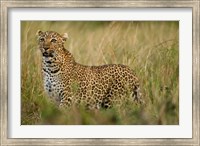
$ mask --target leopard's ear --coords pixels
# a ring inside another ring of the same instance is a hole
[[[69,37],[67,33],[65,33],[62,35],[63,41],[66,41]]]
[[[44,33],[40,30],[38,30],[36,34],[38,36],[40,36]]]

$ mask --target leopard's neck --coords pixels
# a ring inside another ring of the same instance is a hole
[[[43,60],[42,67],[43,65],[43,70],[47,72],[47,71],[51,73],[55,73],[61,70],[61,71],[68,72],[70,73],[73,69],[76,64],[75,60],[72,54],[67,50],[63,48],[63,52],[60,52],[60,54],[58,54],[53,57],[44,57],[43,55]]]

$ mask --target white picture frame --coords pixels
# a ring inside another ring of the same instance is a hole
[[[156,1],[158,2],[149,1],[145,3],[141,1],[138,2],[134,1],[114,1],[103,2],[99,1],[97,2],[87,1],[83,3],[82,1],[58,1],[53,4],[49,1],[41,2],[35,1],[31,3],[24,1],[25,2],[14,1],[10,2],[2,1],[1,12],[1,21],[1,57],[1,143],[4,145],[10,145],[14,144],[23,145],[47,144],[52,145],[50,144],[58,145],[62,143],[66,145],[70,145],[74,144],[79,145],[118,145],[122,144],[131,145],[146,144],[159,145],[163,144],[167,145],[171,144],[175,145],[186,144],[198,144],[199,130],[199,125],[198,121],[199,115],[199,78],[199,6],[195,1],[190,3],[177,1],[172,3],[168,2]],[[8,45],[7,43],[9,38],[8,35],[9,28],[8,24],[9,10],[11,8],[18,8],[20,7],[29,7],[27,8],[36,7],[42,7],[61,8],[65,7],[69,8],[74,7],[87,7],[91,8],[98,7],[107,7],[130,8],[139,8],[141,7],[150,8],[154,7],[163,9],[164,7],[173,8],[177,7],[181,8],[183,7],[192,8],[193,23],[192,24],[193,28],[192,35],[193,39],[192,50],[192,77],[192,90],[193,88],[192,94],[193,98],[192,109],[193,114],[192,121],[192,136],[185,139],[162,139],[161,137],[156,139],[147,139],[141,137],[137,138],[127,137],[126,136],[119,138],[115,139],[111,139],[108,137],[82,137],[78,138],[74,137],[69,137],[65,140],[63,136],[58,139],[49,137],[49,139],[40,139],[29,137],[29,139],[15,139],[9,138],[8,132],[9,127],[9,123],[8,112],[8,96],[11,93],[8,93],[9,89],[8,84],[8,57]],[[79,139],[81,138],[87,138],[85,139]]]

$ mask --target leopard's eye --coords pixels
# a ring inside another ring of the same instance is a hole
[[[44,38],[40,38],[39,40],[40,42],[44,42]]]
[[[58,41],[57,40],[53,38],[53,39],[50,41],[54,43]]]

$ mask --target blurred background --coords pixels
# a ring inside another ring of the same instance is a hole
[[[144,21],[122,21],[61,21],[21,21],[21,125],[52,125],[56,124],[75,125],[79,124],[84,125],[92,124],[93,125],[156,125],[174,125],[179,124],[179,36],[179,25],[178,21]],[[68,33],[69,38],[65,44],[65,48],[71,52],[77,62],[86,65],[121,64],[127,65],[136,73],[140,80],[143,97],[145,101],[145,105],[139,105],[126,103],[121,107],[116,107],[106,110],[102,109],[98,111],[88,111],[81,107],[78,108],[74,107],[64,110],[60,110],[52,103],[48,99],[48,97],[44,91],[41,70],[41,53],[37,46],[37,39],[36,34],[37,30],[48,31],[55,31],[61,34]]]

